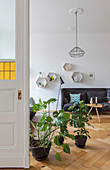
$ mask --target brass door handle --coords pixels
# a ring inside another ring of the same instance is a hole
[[[22,98],[22,94],[20,89],[18,92],[18,100],[21,100]]]

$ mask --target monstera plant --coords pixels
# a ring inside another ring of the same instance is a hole
[[[35,136],[33,141],[32,139],[31,148],[32,154],[35,159],[40,161],[46,159],[48,156],[52,143],[53,142],[58,146],[62,148],[62,149],[65,153],[70,154],[70,148],[68,144],[67,143],[61,144],[59,140],[59,136],[62,136],[63,138],[68,137],[74,140],[74,135],[70,134],[69,133],[67,129],[67,124],[70,120],[70,115],[69,113],[65,113],[64,110],[60,110],[59,112],[55,111],[51,113],[50,108],[51,103],[57,102],[56,101],[56,99],[50,99],[47,101],[43,101],[42,103],[41,99],[39,99],[39,103],[33,105],[32,110],[32,111],[38,113],[36,112],[40,111],[42,112],[42,116],[39,122],[35,123],[31,122],[32,125],[36,131],[36,138]],[[59,161],[61,161],[60,154],[57,152],[56,151],[55,158]],[[31,134],[31,139],[32,137],[32,132]]]

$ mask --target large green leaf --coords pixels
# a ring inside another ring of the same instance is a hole
[[[80,104],[79,106],[80,108],[84,108],[86,106],[84,104]]]
[[[73,140],[75,139],[75,136],[71,134],[67,133],[65,135]]]
[[[46,116],[44,114],[40,120],[40,122],[43,122],[46,118]]]
[[[55,155],[55,158],[59,161],[61,161],[61,159],[59,154],[58,151]]]
[[[39,122],[37,125],[38,127],[42,127],[43,123]]]
[[[50,106],[50,103],[56,102],[56,99],[54,98],[49,99],[47,102]]]
[[[84,123],[80,121],[77,123],[78,128],[85,127],[85,123]]]
[[[49,115],[46,119],[47,122],[52,122],[53,120]]]
[[[40,102],[42,101],[38,101],[41,103],[35,104],[34,104],[31,111],[36,112],[43,110],[47,107]],[[39,98],[39,100],[40,100],[40,99]]]
[[[81,104],[85,103],[84,102],[84,100],[82,100],[78,103]]]
[[[72,110],[73,110],[74,106],[72,104],[68,109],[69,111]]]
[[[53,113],[53,117],[56,118],[58,117],[59,113],[60,112],[54,111]]]
[[[45,131],[47,128],[47,124],[44,124],[41,130],[39,131]]]
[[[64,144],[63,147],[63,151],[66,153],[70,154],[70,149],[68,144]]]
[[[45,101],[43,101],[43,105],[45,108],[46,110],[47,106],[47,102]]]
[[[55,135],[54,142],[57,146],[60,146],[59,141],[59,136],[57,135],[56,137]]]
[[[40,97],[39,102],[39,104],[42,105],[42,102]]]
[[[34,104],[31,110],[32,112],[36,112],[40,111],[40,105],[38,104]]]
[[[57,120],[62,123],[67,123],[70,119],[70,114],[63,111],[64,112],[62,112],[58,115]]]
[[[62,109],[58,111],[60,112],[58,113],[64,113],[66,112]]]

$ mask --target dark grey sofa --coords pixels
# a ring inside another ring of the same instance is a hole
[[[81,94],[81,100],[84,100],[86,104],[87,103],[90,103],[90,98],[92,97],[93,99],[94,104],[95,102],[95,97],[99,98],[98,99],[98,103],[101,103],[103,107],[98,110],[104,112],[109,112],[110,110],[110,103],[107,102],[110,100],[110,89],[108,88],[62,88],[61,91],[61,108],[65,110],[66,111],[68,111],[68,108],[74,103],[70,103],[70,93],[73,94]]]

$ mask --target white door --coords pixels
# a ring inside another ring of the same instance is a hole
[[[29,93],[28,76],[29,78],[28,67],[28,10],[28,0],[0,0],[0,58],[0,168],[5,167],[20,167],[29,168],[29,142],[28,138],[29,120],[29,108],[28,110]]]

